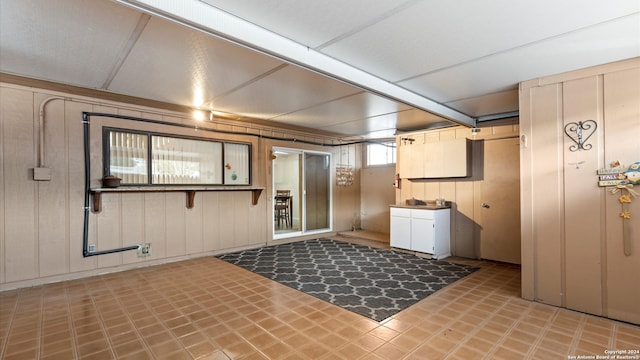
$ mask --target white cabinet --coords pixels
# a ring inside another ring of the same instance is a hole
[[[411,210],[403,208],[390,208],[391,215],[390,222],[390,246],[405,249],[410,249],[411,245]]]
[[[429,209],[403,208],[392,207],[390,210],[391,215],[390,244],[393,247],[420,252],[431,254],[433,258],[440,259],[451,255],[450,248],[450,208],[433,210]]]

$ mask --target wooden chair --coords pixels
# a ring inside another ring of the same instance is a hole
[[[276,195],[274,205],[274,212],[278,227],[280,226],[282,220],[284,220],[285,225],[288,227],[292,226],[291,222],[290,211],[290,190],[276,190]]]

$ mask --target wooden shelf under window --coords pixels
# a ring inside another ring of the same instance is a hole
[[[252,205],[257,205],[259,197],[264,189],[264,187],[243,186],[200,186],[179,187],[163,186],[159,187],[155,186],[143,187],[138,187],[122,186],[124,187],[112,188],[95,188],[90,190],[93,197],[93,213],[100,213],[102,209],[101,198],[103,193],[128,193],[151,192],[185,192],[186,196],[186,209],[193,209],[195,198],[195,193],[201,191],[252,191]]]

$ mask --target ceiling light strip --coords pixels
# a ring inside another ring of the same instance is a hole
[[[475,126],[474,118],[453,109],[447,106],[422,96],[332,58],[310,48],[274,33],[207,4],[196,0],[117,0],[118,2],[132,7],[205,32],[285,61],[388,98],[443,117],[459,124],[467,126]]]

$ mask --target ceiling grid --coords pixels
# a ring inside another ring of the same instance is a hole
[[[503,0],[484,2],[469,0],[436,3],[416,0],[373,2],[366,0],[308,2],[299,0],[92,0],[23,0],[0,2],[0,72],[152,100],[225,113],[239,119],[257,119],[337,133],[346,138],[389,138],[397,132],[459,124],[474,126],[476,121],[518,115],[518,82],[640,56],[640,3],[636,0],[581,0],[518,2]]]

